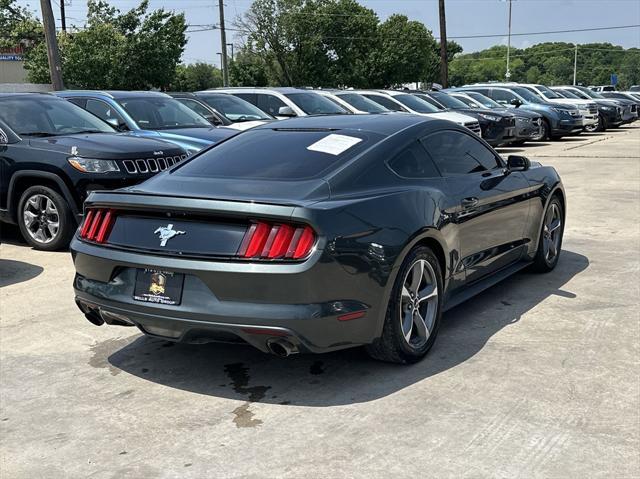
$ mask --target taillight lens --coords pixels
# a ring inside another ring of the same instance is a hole
[[[302,259],[309,255],[316,243],[316,235],[311,227],[287,224],[258,221],[251,224],[246,232],[238,252],[238,256],[245,258],[274,259]]]
[[[80,229],[80,238],[89,241],[93,241],[99,243],[105,243],[115,222],[116,211],[111,209],[95,208],[87,210],[84,220]]]

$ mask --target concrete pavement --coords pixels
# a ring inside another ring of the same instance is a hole
[[[69,254],[35,252],[21,242],[14,229],[4,227],[0,256],[0,475],[4,478],[345,478],[631,478],[640,476],[640,280],[640,125],[551,143],[502,150],[555,166],[563,177],[568,197],[568,215],[562,254],[557,270],[547,275],[519,274],[448,313],[436,344],[424,362],[408,367],[374,362],[359,350],[281,359],[244,347],[217,345],[186,346],[146,338],[131,328],[95,327],[86,321],[75,306],[71,286],[73,268]]]

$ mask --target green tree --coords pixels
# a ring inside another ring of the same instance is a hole
[[[236,55],[234,60],[230,64],[230,83],[234,86],[266,86],[270,84],[267,74],[267,67],[263,57],[247,48],[242,48]]]
[[[148,0],[143,0],[139,6],[123,13],[103,0],[89,0],[87,25],[85,29],[73,34],[58,34],[65,83],[78,88],[101,89],[122,89],[127,90],[157,88],[167,88],[175,76],[176,68],[186,44],[186,24],[184,15],[171,13],[161,9],[148,12]],[[39,82],[48,81],[45,45],[41,42],[26,59],[25,67],[29,72],[30,81]]]
[[[246,32],[244,50],[251,53],[250,61],[238,62],[235,69],[236,83],[247,84],[253,77],[262,82],[266,79],[269,84],[296,86],[327,86],[380,87],[414,81],[430,81],[438,67],[437,45],[430,31],[420,22],[410,21],[406,16],[394,15],[381,24],[374,11],[361,5],[355,0],[255,0],[243,18],[237,22],[238,28]],[[459,45],[451,42],[452,56],[460,51]],[[261,65],[265,71],[259,80],[256,75]]]
[[[168,88],[173,91],[181,91],[190,92],[204,90],[222,86],[222,73],[220,69],[210,64],[200,62],[189,65],[178,65],[176,68],[176,74],[174,79]]]
[[[0,0],[0,48],[11,48],[21,46],[28,49],[40,42],[44,39],[41,25],[32,12],[26,8],[16,4],[16,0]]]

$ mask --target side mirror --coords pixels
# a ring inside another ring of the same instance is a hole
[[[517,98],[513,98],[510,102],[510,104],[516,107],[516,108],[522,105],[522,102]]]
[[[518,155],[509,155],[507,159],[507,167],[510,172],[516,171],[527,171],[530,167],[530,161],[527,157]]]
[[[120,131],[128,131],[128,128],[126,124],[122,122],[117,118],[109,118],[105,120],[108,123],[117,130]]]
[[[294,117],[298,116],[296,114],[291,107],[287,106],[283,106],[278,109],[278,116],[289,117]]]

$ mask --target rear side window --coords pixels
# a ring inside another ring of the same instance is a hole
[[[222,178],[283,180],[297,180],[315,178],[338,167],[383,138],[382,136],[371,132],[283,129],[259,129],[249,130],[222,143],[184,164],[173,173],[179,176]]]
[[[405,178],[410,178],[421,179],[441,177],[433,162],[420,143],[416,142],[402,151],[389,162],[389,167],[398,175]]]
[[[502,166],[494,153],[477,139],[464,133],[452,130],[444,130],[425,137],[421,141],[443,176],[454,176],[481,172],[491,170]]]
[[[265,111],[273,116],[278,116],[280,107],[286,107],[287,105],[281,100],[277,97],[273,95],[267,94],[258,94],[257,97],[257,105],[261,110]]]

